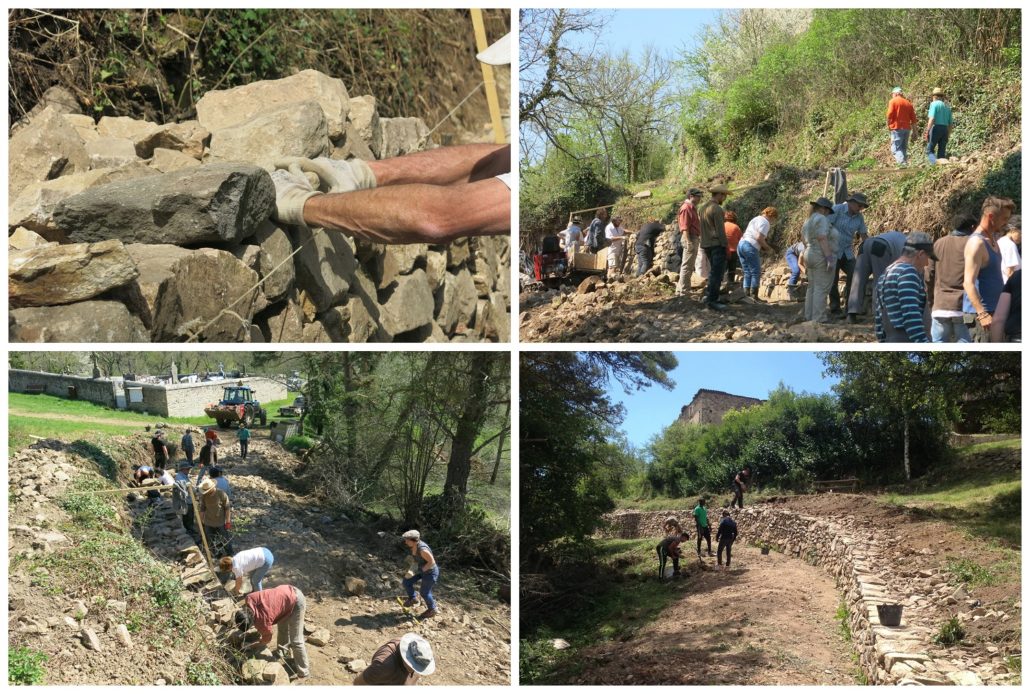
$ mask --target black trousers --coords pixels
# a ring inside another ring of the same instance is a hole
[[[711,530],[710,526],[702,528],[697,524],[697,542],[696,540],[698,554],[700,553],[702,541],[702,537],[706,540],[708,553],[711,553],[712,549],[711,544]]]
[[[715,246],[713,247],[707,247],[702,249],[708,259],[710,266],[710,273],[705,298],[705,302],[710,304],[718,302],[721,285],[723,280],[726,268],[727,250],[726,246]]]
[[[723,551],[725,548],[726,554],[726,567],[730,566],[732,546],[734,540],[728,540],[724,538],[719,541],[718,548],[718,564],[722,566],[722,559]]]
[[[733,483],[734,492],[734,496],[730,506],[733,508],[739,504],[739,508],[744,508],[743,496],[744,494],[743,488],[736,482]]]
[[[242,458],[247,458],[249,440],[242,440],[242,439],[238,442],[240,443],[241,455]]]

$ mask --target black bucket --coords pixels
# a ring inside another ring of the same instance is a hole
[[[900,626],[902,618],[903,606],[896,604],[887,604],[883,605],[877,605],[877,611],[879,620],[883,626],[894,627]]]
[[[761,550],[761,554],[764,555],[769,555],[770,551],[770,547],[762,547]]]

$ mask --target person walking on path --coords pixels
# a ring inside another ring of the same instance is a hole
[[[658,218],[653,217],[636,234],[634,246],[637,260],[637,267],[636,276],[641,276],[649,270],[653,262],[655,245],[658,237],[664,230],[664,226]]]
[[[877,286],[877,302],[875,312],[875,332],[879,342],[896,342],[929,343],[926,306],[925,271],[929,260],[939,260],[933,253],[933,243],[929,233],[914,231],[909,233],[901,255],[886,271]]]
[[[788,297],[791,301],[798,301],[797,285],[800,278],[801,272],[805,270],[805,251],[806,247],[804,241],[800,241],[788,247],[785,253],[785,260],[791,272],[787,285]]]
[[[718,311],[726,311],[726,305],[718,301],[726,266],[727,242],[725,230],[725,213],[721,205],[729,195],[729,189],[723,185],[716,185],[710,191],[712,196],[698,212],[701,222],[701,230],[700,245],[710,265],[710,269],[704,304],[706,308]]]
[[[710,527],[706,505],[706,500],[702,497],[693,511],[697,533],[696,545],[698,554],[700,557],[702,537],[706,540],[708,556],[714,556],[712,551]]]
[[[731,560],[732,546],[737,536],[737,526],[734,520],[730,516],[730,511],[723,509],[722,516],[717,532],[716,539],[718,543],[718,555],[717,560],[720,567],[722,566],[722,559],[724,548],[726,553],[726,569],[730,567]]]
[[[305,596],[299,588],[288,584],[266,590],[251,592],[245,599],[245,608],[236,612],[235,622],[238,629],[245,632],[252,626],[257,630],[260,636],[259,645],[270,646],[272,639],[272,625],[277,627],[276,650],[284,653],[288,646],[292,652],[293,668],[299,678],[306,678],[311,674],[304,636],[304,617],[306,606]]]
[[[887,124],[891,138],[891,152],[898,164],[902,165],[908,163],[908,145],[910,140],[911,132],[916,126],[916,114],[912,103],[904,95],[901,86],[894,88],[886,111]]]
[[[182,451],[187,460],[190,464],[192,466],[194,460],[195,446],[192,436],[193,428],[187,428],[181,439],[181,445]]]
[[[733,481],[734,496],[731,502],[730,508],[738,507],[744,509],[744,493],[747,491],[751,476],[751,470],[750,466],[744,466],[743,470],[737,473]]]
[[[965,261],[964,252],[965,246],[978,223],[978,218],[966,213],[959,213],[953,217],[952,224],[953,231],[948,235],[940,238],[934,243],[934,254],[940,260],[931,262],[928,269],[928,284],[932,289],[931,340],[935,343],[970,343],[969,328],[965,325],[963,310],[963,288]]]
[[[251,436],[251,432],[246,426],[241,424],[238,430],[237,435],[240,447],[242,459],[246,460],[248,452],[249,443]]]
[[[371,663],[353,681],[353,685],[415,685],[421,677],[433,674],[436,668],[435,659],[429,642],[420,635],[410,632],[399,638],[392,639],[377,649],[371,659]]]
[[[811,202],[812,212],[802,228],[802,235],[805,246],[805,264],[808,283],[804,308],[804,320],[822,323],[829,322],[827,317],[828,299],[833,276],[836,272],[836,251],[839,234],[829,222],[829,216],[832,211],[832,204],[825,196]]]
[[[701,227],[697,207],[702,197],[702,190],[691,187],[686,198],[679,209],[677,219],[681,237],[682,250],[679,277],[676,288],[676,296],[683,296],[691,290],[691,279],[697,259],[698,252],[700,245]]]
[[[946,97],[944,90],[940,88],[935,88],[932,93],[932,101],[928,111],[928,121],[925,136],[927,144],[927,157],[930,164],[935,164],[938,159],[945,159],[947,155],[946,150],[953,124],[953,118],[952,111],[945,101]]]
[[[868,229],[862,212],[868,207],[868,201],[862,193],[854,193],[844,202],[834,206],[828,222],[839,232],[836,265],[832,273],[829,296],[829,311],[835,316],[841,314],[842,304],[846,304],[850,295],[855,264],[854,246],[856,239],[868,239]],[[838,275],[841,270],[845,275],[845,284],[842,303],[839,287]]]
[[[991,196],[984,201],[979,225],[964,247],[963,311],[965,324],[969,329],[972,341],[977,343],[990,342],[989,334],[992,316],[1004,284],[1001,279],[1001,255],[996,239],[1007,224],[1014,209],[1014,201]]]
[[[905,233],[898,231],[890,231],[868,238],[860,246],[853,276],[853,281],[847,303],[847,322],[852,325],[858,322],[857,315],[863,312],[866,288],[871,274],[873,279],[872,306],[876,307],[876,284],[887,268],[891,264],[899,257],[906,240]]]
[[[437,603],[432,593],[433,589],[439,578],[440,571],[430,548],[421,538],[418,530],[409,530],[403,534],[402,538],[409,549],[417,564],[417,572],[403,580],[403,585],[407,594],[407,598],[402,605],[406,607],[413,607],[418,601],[415,591],[415,584],[421,582],[419,593],[428,608],[420,615],[419,619],[424,620],[437,616]]]
[[[234,554],[230,533],[231,529],[231,502],[225,492],[217,488],[215,481],[211,479],[205,479],[199,486],[200,495],[199,508],[206,535],[211,545],[211,553],[217,555]]]
[[[761,250],[772,251],[771,247],[766,240],[770,232],[771,224],[775,222],[778,217],[777,208],[769,206],[762,210],[761,214],[753,218],[749,223],[737,248],[743,270],[743,286],[745,295],[755,302],[759,301],[759,291],[761,272]]]
[[[252,591],[263,591],[263,580],[274,563],[274,557],[271,551],[265,547],[256,547],[238,552],[233,556],[223,556],[219,561],[219,570],[223,573],[232,573],[235,578],[235,583],[232,591],[236,596],[241,593],[244,575],[250,575]]]

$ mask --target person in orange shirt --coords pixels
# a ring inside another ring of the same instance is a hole
[[[727,239],[727,269],[726,290],[729,291],[734,283],[735,271],[739,265],[739,260],[737,254],[737,246],[744,233],[736,222],[736,213],[728,209],[725,213],[725,219],[724,226]]]
[[[916,124],[916,114],[912,103],[904,97],[902,87],[895,87],[888,105],[886,117],[891,136],[891,151],[896,161],[900,165],[906,164],[908,160],[907,152],[910,135]]]

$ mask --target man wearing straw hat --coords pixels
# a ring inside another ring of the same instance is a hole
[[[413,153],[388,159],[372,161],[290,157],[278,161],[270,174],[276,190],[276,219],[283,224],[341,231],[355,237],[386,244],[430,243],[439,244],[469,236],[509,234],[511,229],[510,145],[468,144]],[[476,57],[485,64],[510,64],[511,38],[510,32]],[[318,182],[317,188],[308,177],[313,173]]]
[[[354,679],[353,685],[415,685],[421,677],[435,673],[435,659],[429,642],[420,635],[410,632],[397,639],[393,639],[377,649],[371,660],[371,664]]]
[[[215,480],[209,478],[202,481],[199,487],[200,494],[199,509],[206,536],[210,544],[210,550],[213,555],[235,555],[229,532],[231,528],[231,502],[227,494],[218,488]]]
[[[927,156],[930,164],[935,164],[938,159],[944,159],[947,155],[946,150],[953,124],[953,118],[951,109],[945,101],[946,96],[944,90],[938,87],[932,91],[932,102],[928,111],[928,122],[925,134],[927,145]]]

